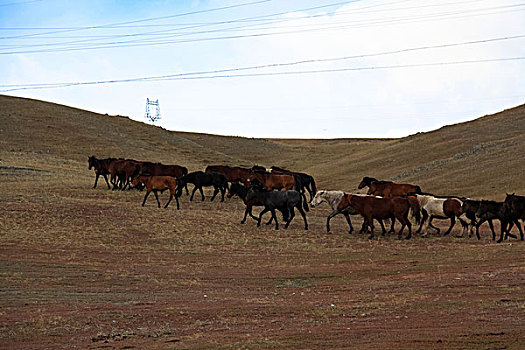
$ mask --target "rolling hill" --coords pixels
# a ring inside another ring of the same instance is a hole
[[[63,161],[80,171],[86,167],[88,155],[122,157],[186,165],[191,171],[201,169],[210,164],[223,164],[249,166],[254,164],[283,166],[295,170],[311,173],[317,180],[319,188],[354,190],[364,175],[401,182],[418,183],[425,191],[443,194],[454,194],[476,198],[485,197],[501,200],[507,192],[525,193],[523,153],[525,142],[523,135],[525,128],[525,105],[463,123],[447,126],[428,133],[421,133],[398,139],[345,139],[317,140],[257,139],[171,131],[132,120],[126,117],[104,115],[47,102],[0,95],[1,114],[0,123],[0,151],[4,173],[11,167],[23,167],[28,164],[43,170],[50,164]],[[90,172],[82,170],[85,176],[92,176]]]

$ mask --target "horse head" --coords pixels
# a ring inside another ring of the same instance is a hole
[[[326,193],[326,191],[322,190],[318,191],[317,191],[313,199],[311,200],[310,204],[313,208],[314,207],[320,204],[325,200],[324,196]]]
[[[358,187],[358,189],[361,189],[367,186],[370,187],[370,185],[373,181],[377,181],[377,179],[370,177],[364,176]]]
[[[94,156],[90,156],[89,158],[88,156],[88,160],[89,168],[87,169],[91,170],[93,166],[94,167],[95,167],[97,163],[97,158]]]

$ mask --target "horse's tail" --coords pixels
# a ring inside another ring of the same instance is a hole
[[[312,177],[314,176],[310,176],[311,181],[310,181],[312,192],[315,195],[317,192],[317,190],[314,178]]]
[[[410,207],[409,212],[410,210],[410,216],[412,219],[415,218],[416,225],[419,225],[421,220],[421,208],[419,202],[416,197],[409,196],[407,199]]]
[[[300,191],[300,193],[302,204],[303,207],[306,212],[309,212],[308,201],[307,203],[306,197],[303,192],[302,194]]]

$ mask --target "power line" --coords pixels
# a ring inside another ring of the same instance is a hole
[[[359,71],[395,69],[422,67],[431,67],[453,65],[474,64],[479,63],[502,62],[525,60],[525,56],[519,57],[498,58],[443,62],[421,63],[412,64],[358,67],[310,70],[302,71],[295,71],[273,72],[258,73],[211,75],[206,75],[202,76],[198,75],[191,76],[187,73],[183,73],[179,75],[173,75],[169,77],[159,78],[152,78],[154,77],[144,78],[113,80],[86,82],[62,83],[45,84],[23,85],[26,87],[16,87],[8,89],[0,90],[2,92],[25,90],[42,89],[87,85],[95,85],[115,83],[138,82],[170,81],[177,80],[199,80],[210,79],[231,78],[254,77],[311,74]]]
[[[234,8],[235,7],[245,6],[268,2],[273,0],[260,0],[254,2],[237,5],[233,5],[224,7],[205,10],[195,11],[181,14],[177,14],[166,16],[143,19],[125,22],[121,22],[109,24],[92,26],[78,27],[73,27],[69,29],[65,29],[51,32],[27,34],[23,35],[8,37],[0,37],[0,39],[11,39],[32,36],[38,36],[42,35],[85,30],[97,29],[118,28],[122,25],[165,19],[197,14]],[[356,0],[350,1],[345,1],[318,6],[300,9],[294,11],[307,11],[347,4],[357,1],[363,1],[361,0]],[[285,12],[281,12],[268,15],[260,16],[260,18],[273,16],[277,16],[289,13],[290,11]]]
[[[39,53],[62,52],[75,51],[92,50],[123,47],[125,48],[143,46],[163,45],[196,42],[219,40],[261,37],[283,34],[294,34],[314,31],[327,30],[332,30],[344,28],[360,28],[366,26],[366,21],[365,24],[348,24],[336,26],[327,26],[319,28],[313,28],[298,30],[276,32],[226,36],[218,37],[208,37],[191,39],[175,40],[152,41],[152,39],[146,39],[121,41],[93,44],[93,46],[76,46],[52,49],[28,50],[0,52],[1,55],[20,53]],[[398,21],[404,23],[411,23],[422,20],[427,21],[430,19],[442,16],[455,15],[463,13],[476,12],[495,9],[512,7],[525,6],[525,3],[512,5],[503,6],[449,13],[439,14],[432,14],[413,19],[407,18],[376,21],[371,25],[383,25]],[[203,34],[222,30],[213,30],[204,32],[190,33],[188,34]],[[166,36],[165,38],[176,36],[189,35],[185,33]],[[493,13],[472,14],[474,16],[494,14]],[[455,18],[463,18],[472,16],[456,16]],[[513,13],[520,10],[512,10]],[[495,12],[496,13],[504,13],[502,12]]]
[[[17,36],[7,37],[0,37],[0,39],[10,39],[26,37],[31,36],[39,36],[49,34],[53,34],[67,32],[80,31],[84,30],[117,27],[121,25],[151,21],[186,16],[198,14],[203,13],[212,12],[235,8],[245,6],[249,6],[257,4],[269,2],[274,0],[261,0],[252,2],[222,7],[203,10],[189,12],[178,14],[137,20],[125,22],[121,22],[110,24],[90,26],[80,27],[74,27],[67,29],[63,29],[55,31],[50,32],[27,34]]]
[[[148,77],[133,78],[120,80],[120,82],[146,81],[151,80],[156,81],[176,77],[196,75],[215,74],[259,69],[292,66],[304,64],[341,61],[352,59],[374,57],[418,51],[433,49],[455,47],[460,46],[471,45],[509,40],[525,38],[525,34],[520,35],[476,40],[471,41],[435,45],[431,45],[417,47],[372,53],[330,58],[321,58],[304,60],[291,62],[277,63],[244,67],[230,68],[225,69],[183,73]],[[60,86],[64,84],[74,84],[72,83],[55,83],[51,84],[33,84],[11,85],[0,85],[0,87],[37,86]],[[116,80],[109,80],[101,83],[111,83]]]

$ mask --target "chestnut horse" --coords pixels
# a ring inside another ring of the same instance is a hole
[[[164,190],[169,189],[170,195],[168,202],[165,204],[164,208],[167,208],[169,204],[174,196],[177,204],[177,209],[179,209],[179,203],[178,198],[175,194],[177,185],[177,181],[176,178],[169,176],[151,176],[139,175],[134,178],[131,184],[132,187],[136,187],[141,183],[145,185],[147,191],[141,206],[144,206],[147,198],[152,191],[156,198],[159,209],[160,207],[160,203],[157,192],[159,191],[163,192]]]
[[[169,176],[174,177],[178,179],[188,174],[188,170],[186,167],[178,165],[166,165],[161,163],[145,162],[138,162],[141,167],[139,174],[149,176]],[[186,185],[185,189],[187,195],[190,194]]]
[[[296,190],[296,184],[294,175],[284,174],[272,174],[268,173],[252,172],[244,182],[245,185],[250,185],[254,180],[258,180],[262,185],[264,189],[269,190],[277,189],[278,190],[284,189],[285,190]]]
[[[391,181],[378,180],[374,178],[370,177],[364,177],[360,183],[357,189],[361,189],[367,186],[369,187],[367,194],[370,195],[386,197],[402,196],[409,193],[422,193],[420,186],[409,184],[403,184],[395,183]]]
[[[366,224],[370,227],[371,232],[369,239],[373,238],[374,232],[373,219],[385,219],[389,218],[393,220],[395,218],[401,222],[402,226],[398,233],[398,238],[400,239],[405,226],[408,226],[408,234],[406,239],[411,239],[411,224],[408,218],[410,210],[416,219],[417,224],[419,221],[419,217],[420,209],[418,201],[413,197],[404,198],[404,197],[383,198],[371,196],[353,195],[348,195],[349,205],[353,207],[363,217]]]

